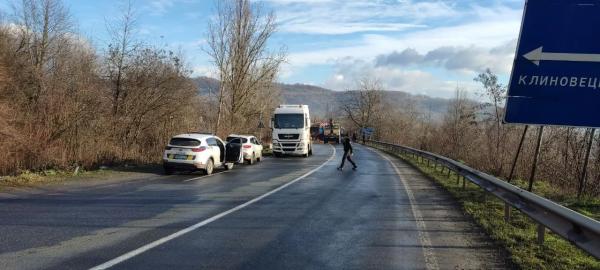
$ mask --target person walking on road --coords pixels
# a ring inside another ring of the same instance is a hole
[[[342,170],[344,166],[346,158],[353,166],[353,170],[357,170],[357,166],[351,157],[353,153],[353,149],[351,145],[350,141],[351,140],[347,137],[343,139],[343,144],[344,152],[340,167],[338,167],[338,170]]]

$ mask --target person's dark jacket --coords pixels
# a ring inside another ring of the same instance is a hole
[[[344,152],[346,153],[351,152],[353,151],[349,138],[345,138],[343,141]]]

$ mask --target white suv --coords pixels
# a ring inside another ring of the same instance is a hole
[[[223,167],[228,170],[233,169],[233,163],[240,159],[241,153],[241,149],[238,147],[226,145],[221,139],[216,136],[208,134],[189,133],[191,134],[183,134],[175,136],[171,139],[165,149],[163,157],[163,165],[165,174],[171,174],[176,170],[202,170],[208,175],[212,174],[214,169],[219,167]]]
[[[263,158],[262,154],[263,148],[262,144],[257,140],[255,136],[245,135],[231,134],[226,139],[228,143],[233,144],[241,144],[242,154],[242,159],[238,162],[242,163],[244,161],[251,165],[255,162],[260,162]]]

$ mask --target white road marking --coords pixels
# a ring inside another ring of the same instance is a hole
[[[107,269],[132,258],[149,250],[197,229],[222,218],[257,202],[309,176],[320,169],[332,160],[336,154],[336,149],[333,147],[333,152],[329,159],[318,167],[291,181],[281,186],[266,193],[247,202],[195,224],[191,226],[145,245],[97,266],[89,269],[91,270],[102,270]]]
[[[412,191],[404,178],[399,175],[401,175],[400,171],[394,162],[384,155],[377,151],[368,149],[376,153],[385,159],[391,164],[399,178],[402,184],[405,188],[407,195],[409,199],[411,210],[415,218],[419,236],[420,242],[422,243],[422,247],[425,259],[426,269],[433,270],[440,269],[434,252],[432,246],[429,235],[426,230],[426,226],[423,220],[423,216],[420,211],[416,206],[416,200]]]

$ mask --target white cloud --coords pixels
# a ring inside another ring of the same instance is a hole
[[[175,2],[175,0],[154,0],[149,3],[149,8],[154,15],[160,15],[166,13],[170,8],[174,6]]]
[[[217,78],[217,75],[215,69],[211,66],[194,66],[192,69],[192,75],[193,77],[202,76],[214,78]]]
[[[496,72],[503,73],[509,73],[510,69],[516,47],[516,39],[499,46],[489,49],[472,45],[468,47],[458,47],[448,46],[440,47],[430,51],[425,54],[421,54],[411,47],[400,52],[396,51],[389,54],[383,54],[376,57],[375,62],[376,66],[416,67],[421,66],[427,66],[440,67],[449,70],[469,73],[470,72],[481,72],[489,68]]]
[[[422,29],[418,28],[392,35],[377,33],[364,33],[350,45],[328,48],[296,52],[289,54],[289,62],[294,70],[317,65],[334,65],[334,70],[321,85],[337,90],[344,90],[354,86],[354,81],[361,76],[376,76],[389,90],[399,90],[417,94],[425,94],[441,97],[451,97],[455,88],[459,86],[473,92],[478,86],[471,79],[478,73],[488,68],[503,77],[508,77],[511,68],[522,15],[521,10],[496,5],[488,7],[475,6],[462,10],[455,20],[454,24],[444,23]]]
[[[380,32],[385,31],[401,31],[413,28],[421,28],[425,26],[423,25],[396,23],[362,23],[358,22],[338,24],[330,24],[325,27],[323,22],[313,21],[294,25],[287,25],[283,26],[283,30],[292,33],[301,33],[324,34],[348,34],[358,32],[363,32],[376,31]]]
[[[424,22],[429,20],[456,16],[457,12],[449,5],[440,1],[417,2],[407,1],[399,1],[395,2],[383,1],[272,1],[277,10],[277,17],[281,26],[279,31],[293,33],[322,34],[345,34],[361,32],[396,32],[425,26]]]
[[[320,3],[333,2],[336,0],[256,0],[256,2],[267,2],[275,4],[281,4],[300,3],[307,4],[316,3]]]
[[[385,90],[398,91],[402,91],[414,94],[419,94],[431,96],[449,98],[453,96],[456,87],[460,87],[466,89],[466,91],[473,92],[477,89],[476,83],[469,81],[462,82],[453,80],[444,80],[426,71],[406,69],[396,67],[384,66],[377,67],[370,62],[355,59],[348,57],[337,62],[335,72],[327,79],[323,85],[324,87],[339,91],[355,88],[357,80],[364,78],[375,78],[381,82]]]
[[[151,0],[145,8],[148,10],[151,15],[153,15],[158,16],[163,15],[176,5],[178,4],[193,3],[194,0]]]
[[[485,16],[489,13],[495,14],[479,21],[453,26],[430,28],[405,34],[399,37],[393,37],[377,34],[364,34],[361,39],[356,41],[354,45],[342,47],[331,48],[292,53],[289,56],[290,64],[297,66],[304,66],[314,64],[325,64],[349,56],[365,60],[374,58],[379,55],[412,48],[423,55],[442,46],[465,47],[472,47],[491,49],[500,46],[516,39],[520,28],[521,12],[502,8],[478,8],[475,16]]]

